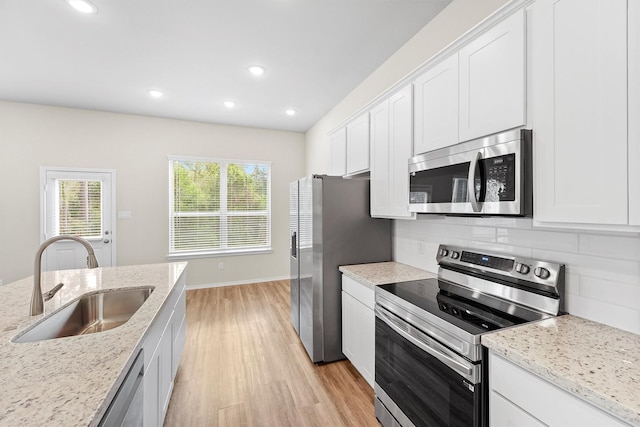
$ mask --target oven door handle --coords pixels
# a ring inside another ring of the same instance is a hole
[[[450,357],[444,354],[433,347],[414,336],[411,333],[404,330],[396,324],[396,320],[392,318],[376,306],[375,311],[376,316],[386,324],[394,331],[422,350],[434,357],[462,376],[472,381],[476,382],[474,376],[474,371],[473,367],[466,366]]]
[[[470,162],[468,176],[467,185],[468,195],[468,199],[471,204],[473,212],[480,212],[480,207],[479,207],[475,192],[475,175],[477,167],[482,156],[482,152],[478,150],[473,157]]]

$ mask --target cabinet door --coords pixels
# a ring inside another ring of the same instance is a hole
[[[459,71],[460,75],[459,96],[459,140],[464,141],[520,126],[525,124],[525,49],[526,45],[525,34],[525,9],[520,9],[479,36],[459,51]]]
[[[158,386],[159,394],[160,422],[163,423],[164,419],[171,395],[173,386],[172,367],[172,345],[173,341],[172,330],[172,325],[173,313],[171,318],[167,324],[159,343],[158,348],[159,357],[158,361],[159,365],[159,382]]]
[[[458,117],[459,113],[458,70],[458,52],[428,70],[414,81],[414,144],[413,153],[416,155],[440,148],[458,143]]]
[[[628,224],[627,191],[627,5],[625,1],[587,0],[538,0],[532,6],[531,50],[532,54],[534,144],[535,202],[534,213],[536,221],[609,224]]]
[[[631,0],[628,4],[628,93],[629,97],[628,104],[628,138],[629,160],[628,171],[629,169],[629,223],[632,225],[640,225],[640,2]]]
[[[346,145],[346,128],[343,127],[330,135],[330,175],[338,176],[342,176],[346,174],[346,154],[347,150]]]
[[[160,425],[159,420],[159,415],[160,411],[159,406],[159,361],[159,352],[156,350],[149,359],[144,369],[145,370],[143,380],[144,392],[143,396],[144,406],[144,416],[143,421],[144,427],[156,427]]]
[[[372,217],[385,217],[390,214],[390,181],[391,177],[390,170],[390,159],[393,153],[390,149],[389,120],[389,101],[386,100],[370,111],[370,146],[371,150],[370,167],[370,213]]]
[[[183,289],[174,310],[172,322],[173,339],[172,350],[172,372],[171,377],[173,382],[175,378],[177,371],[184,347],[186,330],[186,291]]]
[[[373,311],[348,293],[342,291],[342,309],[343,353],[351,362],[369,384],[373,387],[375,377],[374,372],[375,356],[374,358],[375,346],[375,315]]]
[[[369,117],[368,113],[364,113],[346,125],[347,152],[347,174],[352,174],[369,171]]]
[[[357,320],[355,316],[356,311],[354,308],[358,301],[349,294],[343,291],[341,294],[342,314],[342,352],[355,366],[357,357],[357,351],[355,350],[357,337]]]
[[[409,198],[409,183],[408,160],[412,154],[412,103],[412,88],[410,84],[389,98],[389,102],[389,167],[388,187],[389,191],[389,213],[391,218],[415,218],[415,214],[408,212]]]
[[[529,427],[545,427],[545,424],[541,422],[522,409],[512,403],[499,394],[494,391],[491,391],[489,400],[490,404],[489,415],[489,423],[490,427],[502,427],[506,426]]]

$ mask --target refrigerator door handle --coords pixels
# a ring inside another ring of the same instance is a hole
[[[297,234],[294,230],[291,235],[291,255],[293,258],[297,258]]]

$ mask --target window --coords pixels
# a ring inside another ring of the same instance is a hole
[[[169,255],[191,257],[230,253],[252,253],[271,250],[270,162],[263,162],[175,157],[170,157],[170,232]]]
[[[102,194],[101,181],[95,180],[56,180],[56,205],[55,215],[56,235],[69,235],[80,236],[86,238],[100,238],[102,235]]]

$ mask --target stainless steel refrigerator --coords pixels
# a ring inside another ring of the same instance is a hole
[[[335,361],[344,358],[342,351],[341,316],[341,278],[338,266],[344,265],[387,261],[391,260],[391,220],[370,218],[369,181],[365,179],[346,179],[322,175],[303,178],[290,184],[291,321],[313,363]]]

